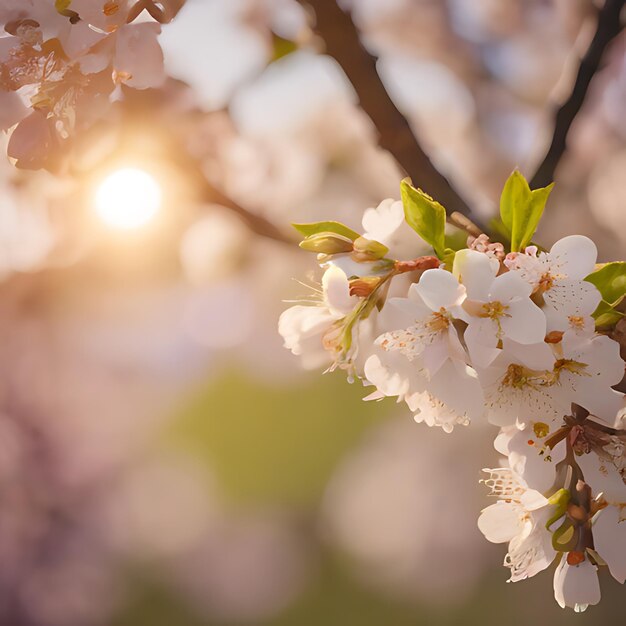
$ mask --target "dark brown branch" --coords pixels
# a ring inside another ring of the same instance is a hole
[[[291,237],[262,216],[249,211],[221,192],[214,187],[203,176],[203,183],[201,189],[201,194],[204,200],[208,202],[216,203],[229,209],[238,215],[254,233],[263,237],[285,244],[294,245],[298,243],[298,239],[295,236]]]
[[[245,208],[214,186],[206,177],[198,160],[188,153],[185,143],[171,134],[167,147],[170,158],[184,174],[186,178],[192,185],[199,200],[208,204],[215,203],[229,209],[238,215],[253,233],[283,244],[297,245],[299,238],[295,236],[295,230],[292,236],[262,216]]]
[[[417,185],[452,211],[457,211],[468,216],[471,212],[468,205],[445,177],[433,164],[418,142],[409,124],[390,98],[377,72],[375,59],[364,47],[350,15],[340,8],[335,0],[299,0],[303,5],[313,7],[316,17],[316,31],[326,45],[326,52],[337,61],[352,84],[359,98],[361,106],[371,119],[380,134],[380,145],[391,153],[413,181]]]
[[[590,84],[599,67],[605,51],[609,43],[625,28],[620,16],[626,0],[606,0],[604,6],[598,13],[597,27],[591,43],[587,51],[581,59],[577,74],[572,91],[568,98],[556,111],[554,117],[554,129],[550,147],[531,180],[530,184],[532,188],[543,187],[553,181],[556,169],[567,147],[567,138],[572,124],[583,104]]]

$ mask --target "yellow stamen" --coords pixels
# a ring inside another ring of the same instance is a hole
[[[438,312],[434,312],[430,317],[426,323],[426,327],[430,332],[435,333],[439,333],[444,331],[448,329],[451,323],[450,316],[446,309],[442,307]]]
[[[509,305],[504,305],[498,301],[482,304],[482,310],[478,317],[488,318],[494,320],[498,320],[503,317],[509,317],[511,316],[505,312],[509,309]]]
[[[542,422],[537,422],[533,424],[533,430],[537,438],[543,438],[548,435],[550,431],[550,427],[546,424]]]
[[[571,326],[576,329],[583,329],[584,327],[585,319],[581,316],[569,316],[568,320],[569,320]]]

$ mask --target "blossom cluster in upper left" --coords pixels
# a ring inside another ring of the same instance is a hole
[[[3,0],[0,10],[0,25],[3,31],[0,41],[0,130],[13,129],[7,152],[19,167],[32,169],[51,168],[76,129],[87,127],[96,119],[106,114],[107,106],[122,85],[139,89],[159,86],[164,81],[163,56],[157,37],[160,31],[160,24],[171,20],[184,4],[184,0],[170,0],[158,3],[152,0]]]

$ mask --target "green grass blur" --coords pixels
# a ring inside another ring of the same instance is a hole
[[[359,583],[345,558],[328,547],[315,535],[315,511],[334,468],[370,427],[390,417],[394,403],[363,403],[364,389],[358,385],[346,385],[343,375],[314,376],[281,385],[268,386],[234,370],[226,373],[192,395],[165,429],[160,445],[183,451],[205,462],[218,479],[225,498],[234,508],[285,506],[295,508],[310,524],[311,542],[318,551],[317,564],[308,588],[293,605],[274,618],[252,622],[236,622],[246,626],[452,626],[529,626],[537,624],[555,626],[622,626],[624,588],[603,575],[603,602],[581,615],[559,609],[552,597],[551,571],[516,585],[506,584],[507,571],[500,566],[504,547],[485,544],[493,559],[493,569],[467,604],[454,603],[454,588],[448,605],[428,606],[392,599]],[[129,573],[129,602],[111,626],[227,626],[231,623],[196,615],[155,573],[141,566]]]

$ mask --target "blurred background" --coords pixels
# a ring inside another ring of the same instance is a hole
[[[0,618],[2,626],[349,626],[568,623],[575,618],[554,603],[550,572],[513,586],[505,583],[504,547],[487,544],[475,526],[479,510],[489,504],[480,469],[497,465],[490,427],[459,428],[451,434],[415,425],[407,411],[391,402],[363,403],[364,388],[347,384],[342,373],[303,372],[275,330],[278,316],[315,266],[313,258],[290,245],[253,232],[232,206],[236,203],[285,233],[290,222],[338,219],[358,228],[363,210],[398,194],[402,173],[391,156],[377,147],[377,135],[343,72],[308,28],[309,15],[293,0],[190,0],[160,37],[169,78],[161,89],[125,93],[108,117],[78,142],[71,175],[19,171],[3,158],[0,169]],[[354,0],[346,3],[366,45],[376,56],[382,81],[435,163],[474,205],[482,221],[494,213],[502,184],[516,165],[529,177],[550,140],[552,106],[569,91],[578,56],[594,35],[596,6],[589,0]],[[572,232],[591,236],[600,246],[602,260],[623,259],[626,240],[626,44],[623,36],[611,45],[573,128],[539,236],[544,246]],[[624,591],[608,576],[602,581],[603,602],[575,619],[581,624],[619,624]]]

